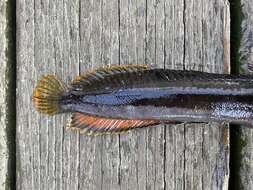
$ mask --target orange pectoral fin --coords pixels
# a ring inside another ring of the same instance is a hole
[[[71,129],[75,129],[80,131],[80,133],[85,134],[91,135],[94,134],[106,134],[119,133],[130,130],[131,129],[139,128],[147,126],[156,125],[160,123],[159,121],[151,120],[133,120],[113,119],[103,118],[85,115],[81,113],[75,112],[77,113],[73,113],[71,122],[70,127]]]

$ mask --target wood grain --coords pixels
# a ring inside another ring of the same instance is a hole
[[[38,80],[46,73],[53,73],[67,83],[74,79],[77,75],[97,67],[119,64],[149,64],[155,67],[182,69],[191,69],[212,72],[227,72],[226,68],[229,63],[229,6],[226,0],[207,1],[161,0],[135,0],[125,1],[121,0],[49,1],[25,1],[17,0],[17,79],[18,83],[17,94],[17,189],[152,189],[227,189],[228,171],[228,143],[223,141],[225,130],[216,124],[161,126],[137,130],[126,134],[110,136],[88,137],[66,129],[70,114],[65,114],[53,117],[38,114],[34,108],[31,97]]]
[[[241,0],[241,7],[243,16],[241,26],[241,38],[239,51],[240,55],[240,62],[242,66],[244,73],[248,73],[252,74],[253,70],[252,71],[253,65],[253,20],[252,16],[253,12],[253,0]],[[241,128],[241,137],[239,137],[240,134],[237,135],[240,141],[240,148],[236,149],[240,155],[241,160],[238,160],[240,169],[238,167],[239,172],[241,187],[246,190],[252,189],[253,185],[253,152],[252,154],[253,146],[253,134],[252,129],[246,128]]]
[[[6,130],[7,124],[7,104],[6,100],[8,84],[8,78],[6,74],[8,65],[7,64],[7,57],[6,53],[7,45],[7,38],[6,34],[7,26],[6,5],[6,2],[1,1],[0,4],[0,11],[1,9],[0,16],[0,42],[1,46],[0,51],[0,61],[1,65],[0,70],[0,119],[0,189],[4,189],[8,187],[6,183],[8,172],[7,173],[8,167],[8,157],[7,134]]]

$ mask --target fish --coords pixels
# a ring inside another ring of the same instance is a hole
[[[242,124],[249,127],[253,127],[253,75],[240,75],[218,74],[187,70],[175,70],[154,68],[144,65],[127,65],[125,66],[113,66],[106,68],[99,68],[95,70],[79,76],[75,79],[67,86],[53,75],[45,75],[40,81],[34,92],[33,100],[37,111],[49,115],[53,115],[70,112],[71,116],[70,129],[77,130],[82,134],[92,135],[97,134],[116,134],[134,129],[162,124],[195,123],[206,123],[210,122]]]

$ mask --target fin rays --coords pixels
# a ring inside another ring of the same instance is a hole
[[[64,93],[65,93],[66,89],[65,85],[62,82],[51,75],[47,75],[42,78],[35,90],[33,100],[35,104],[37,111],[51,115],[57,114],[57,113],[61,112],[59,102]]]
[[[126,66],[112,66],[108,68],[100,68],[88,73],[84,75],[79,76],[73,81],[71,85],[76,89],[83,89],[87,90],[87,86],[90,86],[94,84],[95,82],[100,81],[100,82],[106,79],[107,80],[111,80],[112,83],[114,81],[113,77],[109,77],[110,79],[107,78],[108,75],[112,76],[115,74],[125,73],[129,73],[138,71],[143,70],[147,70],[149,67],[145,65],[128,65]],[[116,81],[119,82],[121,81]]]
[[[71,122],[70,126],[70,130],[71,129],[79,130],[81,134],[82,133],[90,135],[104,134],[108,133],[109,134],[122,132],[127,131],[131,129],[138,128],[146,126],[155,125],[159,124],[159,122],[154,120],[130,120],[116,119],[112,119],[96,117],[85,115],[81,113],[75,112],[77,113],[73,113]]]

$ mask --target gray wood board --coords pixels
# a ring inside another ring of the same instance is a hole
[[[16,150],[10,150],[10,144],[13,144],[10,141],[9,130],[10,132],[9,125],[9,116],[13,114],[8,113],[9,109],[8,108],[9,104],[8,100],[10,84],[9,76],[11,67],[9,59],[11,59],[9,56],[9,50],[10,52],[9,45],[10,40],[8,31],[9,33],[8,5],[9,1],[0,1],[0,45],[1,43],[0,50],[0,189],[11,189],[11,184],[10,173],[10,167],[11,153]]]
[[[228,72],[229,58],[229,6],[227,1],[223,0],[210,1],[192,0],[188,1],[180,0],[167,1],[163,0],[137,0],[125,1],[121,0],[65,1],[36,1],[32,0],[26,1],[17,0],[17,139],[17,189],[227,189],[227,181],[229,176],[227,130],[215,124],[160,126],[133,131],[129,133],[120,135],[91,137],[81,135],[77,132],[65,129],[71,114],[58,115],[54,117],[38,114],[35,110],[31,98],[35,87],[39,79],[47,73],[55,74],[64,81],[68,83],[79,74],[98,67],[119,64],[149,64],[156,67],[182,69],[191,69],[212,72]]]
[[[252,18],[253,12],[253,0],[241,0],[243,18],[241,25],[241,31],[242,31],[241,35],[241,40],[239,52],[240,54],[240,61],[245,72],[249,71],[251,75],[253,71],[253,16]],[[241,144],[242,148],[242,149],[237,151],[242,151],[240,157],[241,155],[240,166],[240,177],[242,188],[246,190],[251,190],[253,187],[253,152],[252,154],[253,146],[253,134],[252,129],[246,128],[242,128]]]

